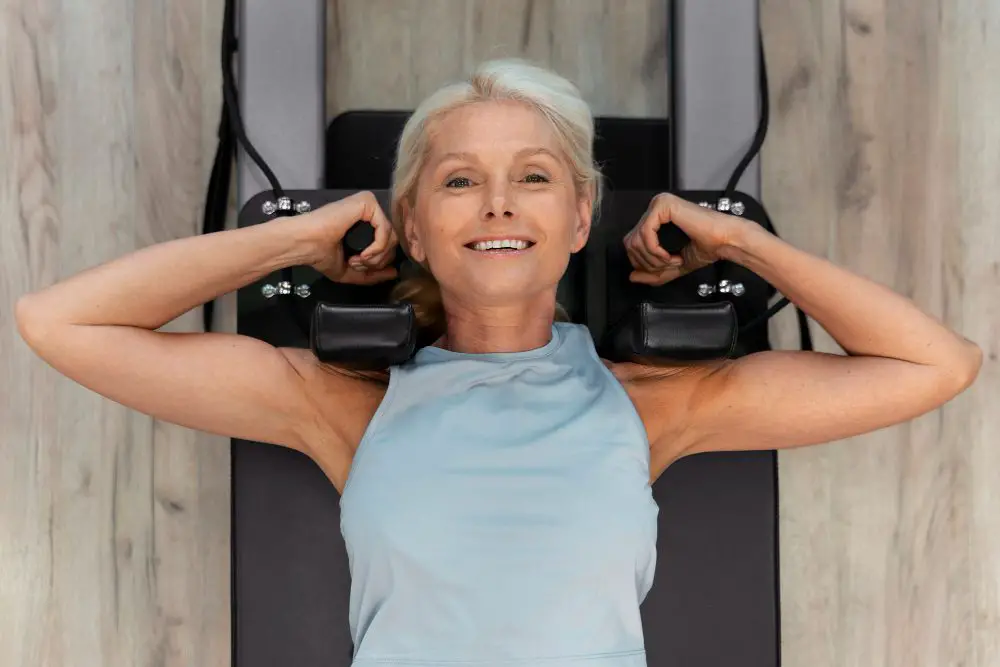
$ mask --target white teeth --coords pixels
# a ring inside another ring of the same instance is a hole
[[[503,240],[483,241],[474,244],[473,248],[478,251],[490,250],[500,248],[512,248],[518,250],[522,250],[528,247],[529,242],[521,240],[514,240],[507,239]]]

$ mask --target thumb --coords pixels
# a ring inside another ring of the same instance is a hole
[[[644,271],[632,271],[629,276],[629,280],[634,283],[656,286],[662,285],[675,279],[681,276],[683,272],[680,268],[668,267],[663,270],[655,273]]]
[[[367,285],[375,284],[396,278],[398,273],[394,266],[375,270],[368,270],[358,278],[358,284]]]

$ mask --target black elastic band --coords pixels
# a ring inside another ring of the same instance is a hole
[[[219,128],[219,141],[206,198],[203,221],[203,234],[224,229],[228,204],[232,165],[235,155],[235,138],[269,181],[275,198],[285,197],[285,193],[276,175],[259,153],[247,136],[239,108],[238,95],[233,69],[233,58],[238,49],[238,40],[236,36],[236,0],[226,0],[224,9],[223,32],[221,43],[221,59],[223,90],[222,110]],[[282,306],[304,335],[309,336],[309,319],[299,314],[291,301],[278,296]],[[206,332],[211,330],[215,300],[205,303],[203,310],[204,328]],[[292,266],[281,269],[281,280],[291,284],[293,280]]]
[[[726,186],[724,194],[731,199],[736,191],[737,185],[751,162],[759,153],[766,137],[770,119],[769,88],[762,30],[758,27],[758,36],[760,115],[757,129],[750,147],[732,174]],[[740,334],[749,331],[765,322],[790,303],[788,297],[782,297],[763,314],[740,327]],[[805,350],[813,350],[813,345],[807,315],[796,305],[800,342],[800,349]],[[765,210],[764,227],[775,236],[779,236]]]

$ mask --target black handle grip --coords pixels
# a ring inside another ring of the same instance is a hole
[[[343,239],[344,253],[346,258],[358,255],[375,241],[375,231],[373,226],[368,222],[363,220],[359,220],[348,230]]]
[[[657,231],[660,246],[670,254],[678,254],[686,246],[690,243],[690,237],[675,224],[671,222],[660,226]]]

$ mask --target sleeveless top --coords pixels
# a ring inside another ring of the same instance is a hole
[[[639,606],[651,587],[655,566],[658,509],[649,485],[649,447],[645,428],[624,388],[597,355],[589,330],[582,324],[554,322],[550,341],[541,348],[520,352],[462,353],[435,347],[422,347],[407,363],[391,367],[388,388],[357,449],[341,499],[341,530],[346,543],[351,577],[349,620],[354,646],[352,666],[447,666],[646,667]]]

